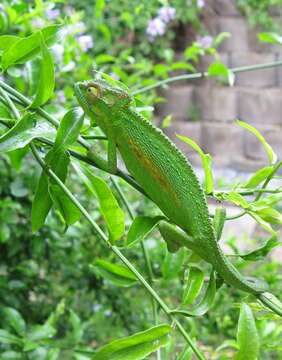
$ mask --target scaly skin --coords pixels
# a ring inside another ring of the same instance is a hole
[[[103,80],[76,84],[75,92],[80,104],[88,115],[93,119],[106,135],[111,144],[108,156],[113,152],[113,144],[117,147],[129,172],[140,185],[152,200],[158,206],[171,222],[178,226],[194,239],[195,246],[199,248],[198,254],[204,253],[206,261],[210,262],[226,283],[239,289],[251,293],[258,294],[267,290],[266,283],[256,280],[248,280],[243,277],[223,253],[217,242],[214,229],[210,220],[206,199],[200,184],[190,164],[178,148],[159,130],[141,116],[130,106],[132,100],[128,94],[120,88],[112,87]],[[110,160],[111,168],[114,172],[113,159]]]

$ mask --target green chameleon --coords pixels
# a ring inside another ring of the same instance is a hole
[[[177,147],[158,129],[136,112],[132,105],[133,100],[127,91],[104,80],[97,80],[75,84],[75,93],[79,103],[85,112],[104,133],[108,140],[108,160],[103,160],[92,151],[91,156],[98,166],[111,173],[115,174],[117,167],[117,148],[130,174],[143,189],[148,196],[162,211],[170,223],[162,221],[159,227],[162,235],[172,249],[176,250],[182,246],[187,246],[212,265],[219,275],[226,283],[239,289],[255,295],[267,306],[282,316],[282,310],[274,306],[269,298],[270,294],[266,292],[267,286],[264,281],[243,277],[223,253],[218,243],[218,237],[209,215],[206,199],[200,184],[189,162]]]

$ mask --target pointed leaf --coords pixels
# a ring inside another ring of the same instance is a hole
[[[216,282],[214,272],[211,273],[211,274],[209,283],[205,293],[202,299],[199,304],[195,306],[190,310],[173,310],[172,313],[179,314],[189,317],[195,317],[202,316],[209,311],[209,310],[213,304],[215,298],[216,292]]]
[[[83,124],[83,116],[84,118],[83,111],[79,108],[73,108],[67,112],[61,120],[59,128],[58,128],[54,147],[61,147],[59,146],[66,148],[73,144],[77,139],[79,135],[81,128]]]
[[[50,186],[49,187],[49,193],[51,197],[52,201],[61,214],[64,220],[67,225],[71,225],[78,221],[81,217],[81,213],[79,209],[75,206],[69,198],[61,189],[58,185],[52,185]]]
[[[21,38],[20,37],[12,35],[3,35],[1,36],[0,37],[0,53],[7,50],[10,47],[17,41]]]
[[[35,232],[39,230],[44,224],[47,216],[52,206],[52,200],[48,190],[50,182],[46,173],[42,171],[35,193],[34,199],[32,205],[31,217],[32,227],[32,231]],[[63,151],[54,151],[52,148],[46,155],[45,159],[46,163],[56,174],[64,183],[67,175],[67,171],[69,163],[69,157],[67,153]]]
[[[93,265],[90,265],[90,269],[96,273],[97,274],[113,283],[114,285],[119,286],[126,287],[131,286],[136,284],[137,280],[136,276],[126,267],[121,265],[113,264],[107,261],[100,259],[99,259],[95,261]]]
[[[120,207],[110,188],[105,181],[101,178],[92,174],[86,167],[83,167],[83,171],[79,166],[74,164],[75,169],[91,193],[97,196],[100,205],[100,209],[107,226],[110,236],[110,241],[113,243],[118,240],[123,236],[125,229],[125,216],[123,211]]]
[[[222,207],[217,207],[215,211],[214,219],[213,220],[213,224],[217,240],[218,241],[220,240],[222,233],[226,217],[226,208]]]
[[[49,124],[43,121],[36,121],[36,115],[31,113],[27,113],[9,130],[4,135],[0,137],[0,152],[7,152],[22,148],[29,144],[33,139],[41,137],[53,139],[55,132],[53,128],[51,128]]]
[[[195,143],[192,139],[176,134],[177,138],[178,138],[189,145],[196,151],[197,151],[201,158],[203,167],[205,174],[205,190],[207,194],[208,194],[213,192],[214,184],[212,170],[212,159],[210,155],[211,154],[205,154],[202,150],[197,143]]]
[[[271,146],[269,145],[263,136],[256,128],[249,124],[243,121],[237,120],[238,125],[239,125],[244,128],[253,133],[258,139],[261,143],[265,149],[267,153],[269,160],[270,164],[272,164],[276,163],[277,159],[277,157]]]
[[[163,218],[162,216],[151,217],[147,216],[139,216],[135,218],[130,227],[126,241],[126,246],[131,246],[136,243],[141,241],[147,237],[154,229]]]
[[[271,224],[276,224],[281,225],[282,223],[282,214],[281,214],[276,210],[272,208],[263,208],[261,209],[256,211],[256,214],[265,221]]]
[[[277,236],[277,234],[275,230],[263,219],[257,214],[253,212],[248,212],[250,216],[254,218],[255,219],[257,223],[259,223],[262,227],[264,229],[270,233],[274,236]]]
[[[258,358],[259,350],[259,338],[255,322],[251,308],[245,303],[242,303],[240,311],[239,322],[238,320],[237,342],[239,347],[239,351],[236,355],[236,360],[255,360]]]
[[[34,98],[32,104],[29,106],[32,108],[36,108],[44,104],[49,100],[53,93],[55,84],[55,76],[54,65],[52,56],[50,52],[46,46],[42,34],[40,33],[41,40],[40,44],[41,52],[40,68],[39,77],[37,85],[37,91]]]
[[[40,41],[41,43],[40,33],[42,33],[43,38],[45,42],[48,46],[55,42],[57,34],[61,26],[58,25],[51,25],[27,37],[21,38],[17,41],[14,41],[12,45],[7,48],[3,53],[2,58],[2,66],[5,71],[9,66],[18,63],[23,63],[29,60],[35,56],[40,50]]]
[[[272,166],[268,166],[258,170],[248,181],[245,185],[244,187],[249,188],[254,188],[256,187],[268,177],[273,170],[273,168]]]
[[[276,236],[273,236],[264,243],[264,245],[255,250],[252,251],[246,254],[240,255],[239,256],[243,259],[247,261],[256,261],[264,259],[272,249],[280,245],[281,247],[281,244],[277,238]]]
[[[176,253],[171,253],[167,251],[166,254],[165,258],[162,264],[161,270],[162,270],[163,277],[165,280],[169,280],[177,277],[179,272],[182,268],[185,256],[185,250],[186,249],[182,248]]]
[[[238,193],[237,193],[234,191],[233,191],[228,194],[227,199],[228,200],[232,202],[238,206],[243,207],[241,208],[245,209],[249,208],[250,204],[245,200],[243,196]]]
[[[21,346],[22,344],[21,338],[18,337],[12,334],[6,330],[2,329],[0,329],[0,344],[4,344],[15,345]]]
[[[3,320],[7,326],[8,326],[14,330],[18,335],[23,335],[26,329],[26,325],[24,320],[21,315],[16,309],[9,307],[3,307],[0,309],[2,316]]]
[[[160,325],[144,331],[137,333],[128,337],[117,340],[115,340],[108,344],[102,347],[92,358],[92,360],[138,360],[145,359],[149,355],[154,352],[159,348],[167,344],[169,340],[168,336],[171,331],[171,327],[168,325]]]
[[[185,287],[183,291],[182,302],[183,305],[188,305],[192,304],[199,294],[202,288],[204,281],[204,274],[199,268],[195,266],[191,266],[188,270],[188,276],[184,283],[186,283]]]

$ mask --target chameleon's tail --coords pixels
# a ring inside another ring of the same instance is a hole
[[[256,295],[262,293],[266,292],[268,289],[268,285],[265,281],[254,278],[248,278],[242,275],[225,255],[217,243],[217,249],[213,251],[212,255],[209,260],[213,265],[215,269],[219,274],[225,281],[226,283],[231,285],[239,289]]]

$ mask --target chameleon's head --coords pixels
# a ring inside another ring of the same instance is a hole
[[[104,80],[100,79],[100,80],[87,81],[78,83],[74,86],[75,94],[79,103],[87,114],[93,113],[97,115],[109,108],[113,108],[125,107],[129,106],[132,101],[131,97],[125,90],[120,87],[111,85],[110,83]]]

